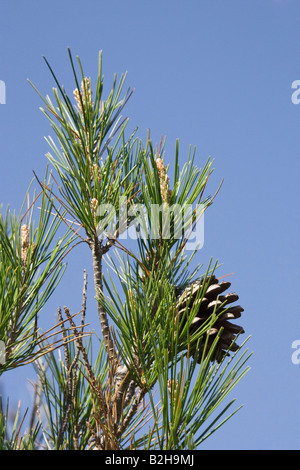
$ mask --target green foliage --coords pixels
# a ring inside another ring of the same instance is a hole
[[[63,449],[74,450],[84,450],[91,447],[93,420],[93,397],[86,376],[84,365],[79,359],[79,355],[74,342],[64,345],[64,356],[60,350],[58,356],[52,351],[36,363],[36,368],[40,385],[40,397],[42,405],[40,416],[40,425],[47,450]],[[104,346],[102,342],[94,367],[94,373],[101,382],[105,382],[108,366]],[[87,354],[91,357],[91,340],[89,339],[86,346]]]
[[[174,284],[169,281],[174,278],[164,268],[169,260],[167,256],[161,262],[154,273],[150,272],[150,278],[147,283],[140,280],[139,269],[131,270],[129,260],[123,264],[123,271],[120,277],[120,283],[123,289],[123,296],[116,288],[112,279],[104,280],[109,295],[102,297],[103,305],[117,327],[116,335],[118,347],[123,360],[141,389],[146,388],[148,400],[151,406],[152,427],[134,442],[135,448],[158,449],[187,449],[196,448],[234,414],[236,410],[225,416],[228,409],[234,404],[235,399],[227,403],[225,399],[249,368],[242,368],[249,357],[246,349],[243,353],[237,352],[228,360],[223,359],[220,364],[212,360],[218,337],[209,349],[206,344],[208,332],[213,326],[218,316],[213,316],[194,334],[189,333],[191,324],[197,312],[196,301],[185,322],[179,322],[176,316]],[[196,363],[200,348],[204,344],[204,350],[200,364]],[[205,295],[205,291],[200,293],[199,300]],[[196,351],[192,345],[196,343]]]
[[[21,434],[21,428],[27,413],[27,411],[20,421],[20,402],[12,424],[12,429],[9,429],[9,415],[10,413],[8,401],[7,404],[6,409],[3,409],[2,401],[0,398],[0,450],[36,450],[36,441],[38,437],[39,433],[39,424],[36,425],[22,435]]]
[[[37,351],[36,347],[46,337],[38,330],[37,317],[56,288],[63,274],[65,267],[62,261],[72,241],[69,230],[65,231],[59,238],[59,230],[61,219],[58,214],[52,215],[54,210],[53,200],[49,199],[43,190],[38,196],[33,195],[33,201],[24,214],[17,216],[8,209],[4,215],[0,214],[0,339],[5,343],[6,361],[0,365],[0,373],[19,366],[33,360],[45,351],[41,348]],[[46,173],[44,185],[50,184]],[[38,220],[35,226],[34,214],[37,214]],[[29,200],[29,191],[25,200]],[[40,207],[36,208],[39,202]]]
[[[8,438],[6,414],[1,410],[1,448],[36,448],[38,432],[41,448],[72,450],[94,449],[109,450],[134,449],[195,449],[238,410],[231,411],[234,400],[227,401],[229,395],[248,369],[245,364],[249,357],[243,343],[239,351],[228,349],[227,354],[217,363],[214,354],[221,332],[211,345],[208,338],[219,316],[215,307],[207,319],[193,332],[192,325],[209,286],[205,282],[193,302],[187,300],[185,310],[178,315],[177,292],[199,278],[209,279],[218,267],[211,262],[206,269],[200,262],[194,267],[195,256],[200,252],[197,243],[188,247],[189,240],[202,215],[212,203],[215,196],[204,196],[209,178],[213,170],[210,158],[201,169],[195,163],[196,151],[189,150],[186,163],[181,170],[179,163],[179,141],[176,142],[171,189],[162,142],[156,152],[149,137],[145,145],[136,137],[136,131],[126,138],[127,120],[120,116],[132,92],[128,90],[121,99],[126,74],[115,80],[106,101],[103,96],[102,53],[99,54],[98,76],[93,90],[91,79],[84,74],[81,62],[77,57],[78,73],[69,50],[69,57],[75,85],[73,102],[46,61],[55,82],[54,100],[40,95],[44,103],[43,113],[50,122],[56,138],[46,138],[52,152],[46,155],[55,173],[42,183],[41,205],[37,228],[33,225],[31,213],[28,222],[29,231],[25,257],[21,229],[22,219],[8,214],[0,220],[1,241],[0,292],[1,319],[0,333],[7,345],[7,359],[0,372],[34,360],[38,379],[36,391],[39,402],[36,425],[21,442],[15,423],[12,434]],[[91,251],[95,292],[101,335],[86,333],[86,277],[83,288],[83,303],[81,323],[77,326],[68,308],[64,307],[66,320],[59,311],[60,338],[51,344],[48,337],[37,335],[37,316],[55,289],[63,272],[62,259],[74,245],[85,242]],[[136,240],[127,247],[120,236],[128,231],[137,234]],[[67,226],[59,240],[58,235],[61,221]],[[107,275],[102,272],[104,259],[108,267]],[[58,345],[62,346],[58,353],[55,349]]]
[[[46,139],[53,153],[48,153],[47,157],[57,172],[60,178],[59,192],[62,198],[64,207],[79,223],[92,238],[95,234],[98,224],[105,214],[101,214],[97,218],[94,208],[100,206],[114,207],[117,213],[120,209],[119,204],[121,196],[130,201],[136,187],[140,164],[138,160],[139,154],[139,145],[134,131],[128,140],[124,137],[128,119],[122,119],[120,114],[131,94],[130,89],[121,100],[120,98],[125,79],[125,75],[121,77],[118,84],[115,76],[112,89],[107,99],[103,99],[102,55],[99,53],[99,62],[98,75],[94,98],[92,95],[91,80],[85,77],[79,57],[80,80],[76,73],[72,57],[69,52],[76,87],[74,91],[77,107],[73,105],[65,90],[60,85],[47,61],[49,67],[58,87],[53,89],[56,107],[48,96],[44,99],[45,107],[41,109],[49,120],[57,138],[60,148],[55,143],[51,137]],[[110,218],[103,227],[103,231],[109,226]]]

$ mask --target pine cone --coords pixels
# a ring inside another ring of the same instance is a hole
[[[228,320],[239,318],[244,310],[241,306],[229,306],[227,305],[238,300],[238,295],[234,293],[230,293],[222,295],[232,284],[226,281],[219,282],[215,275],[210,278],[206,279],[201,279],[190,284],[184,289],[176,287],[175,291],[176,297],[177,315],[188,315],[195,301],[199,303],[199,308],[192,322],[190,329],[191,334],[195,332],[210,317],[214,311],[217,315],[217,319],[208,333],[209,335],[208,342],[204,353],[206,357],[214,340],[220,329],[223,328],[218,342],[211,359],[220,362],[224,356],[228,355],[228,349],[233,352],[237,351],[239,347],[235,342],[232,344],[238,334],[244,333],[244,329],[240,326],[230,323]],[[203,355],[204,344],[200,348],[199,355],[197,361],[199,364]],[[204,283],[208,284],[203,291],[204,293],[202,301],[198,291],[203,287]],[[192,347],[190,352],[195,353],[195,349]],[[198,300],[196,298],[198,292]]]

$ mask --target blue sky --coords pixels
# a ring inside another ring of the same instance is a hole
[[[18,211],[34,171],[43,176],[48,148],[44,139],[50,132],[49,124],[40,111],[41,100],[28,83],[28,77],[44,95],[51,92],[54,83],[41,56],[45,56],[70,93],[74,89],[67,51],[69,45],[74,56],[79,55],[87,75],[96,77],[99,50],[103,50],[104,84],[109,91],[113,76],[128,71],[127,85],[136,89],[126,109],[132,126],[139,126],[138,136],[145,139],[149,128],[153,140],[159,142],[161,134],[166,136],[166,159],[172,168],[176,138],[180,140],[180,158],[183,165],[190,145],[197,147],[197,165],[202,166],[210,155],[214,160],[214,171],[209,188],[212,194],[224,177],[224,183],[213,205],[205,215],[205,245],[199,252],[199,259],[206,265],[211,257],[223,263],[220,275],[231,273],[232,290],[237,292],[245,311],[239,322],[251,337],[248,346],[253,355],[249,363],[251,370],[232,393],[237,405],[244,404],[243,408],[202,446],[206,449],[300,449],[300,366],[292,363],[292,343],[300,338],[299,188],[300,166],[300,106],[292,103],[292,82],[300,79],[300,3],[296,0],[251,0],[125,1],[63,1],[41,2],[29,0],[25,2],[0,2],[0,79],[6,84],[6,104],[0,106],[0,203]],[[71,262],[61,287],[45,313],[51,320],[58,305],[71,304],[74,309],[81,304],[82,271],[88,254],[81,251]],[[19,399],[26,401],[30,395],[25,378],[32,373],[26,369],[17,375],[12,373],[2,385],[14,404]]]

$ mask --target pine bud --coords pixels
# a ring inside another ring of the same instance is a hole
[[[169,188],[169,178],[166,172],[166,170],[163,161],[161,157],[157,157],[156,162],[156,164],[160,181],[160,190],[163,202],[167,204],[169,204],[170,200],[170,195],[171,197],[172,192]]]
[[[25,223],[21,228],[21,258],[22,264],[25,264],[27,259],[27,255],[29,246],[29,230],[27,225]]]
[[[98,200],[96,198],[92,198],[94,199],[91,199],[90,203],[91,211],[93,215],[94,216],[95,216],[98,205]]]
[[[83,110],[82,105],[82,103],[84,108],[93,104],[92,101],[91,80],[85,76],[84,79],[81,83],[81,91],[76,88],[73,92],[78,108],[81,114],[83,114]]]

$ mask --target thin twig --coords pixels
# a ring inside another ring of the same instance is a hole
[[[80,222],[75,221],[79,226],[79,227],[76,231],[67,223],[67,219],[60,214],[60,213],[55,206],[53,201],[50,201],[50,199],[45,190],[47,189],[58,202],[64,207],[66,211],[70,213],[70,209],[58,198],[48,186],[49,185],[46,186],[41,182],[34,171],[32,172],[34,173],[36,180],[37,178],[38,183],[41,187],[45,193],[47,197],[51,203],[56,213],[59,217],[67,226],[73,233],[73,234],[78,236],[82,241],[86,242],[86,240],[78,233],[82,225],[78,223]],[[51,172],[51,176],[57,184],[57,183],[54,177]],[[75,217],[73,213],[74,219]]]
[[[67,387],[67,395],[65,400],[64,411],[61,426],[58,433],[57,442],[57,451],[61,448],[63,442],[63,438],[65,431],[67,427],[70,414],[72,407],[73,392],[72,381],[72,371],[70,365],[70,359],[68,346],[66,342],[66,338],[67,336],[65,328],[62,322],[61,327],[63,342],[63,346],[64,350],[65,362],[67,369],[67,379],[66,383]],[[61,322],[62,320],[62,316],[61,309],[59,306],[58,311],[58,317]]]
[[[140,390],[138,394],[135,398],[131,407],[131,408],[123,422],[121,424],[118,430],[118,436],[120,437],[127,428],[129,426],[130,422],[136,413],[137,410],[140,403],[144,397],[148,389],[144,388]]]
[[[75,335],[77,346],[81,353],[83,358],[86,369],[87,369],[89,381],[98,399],[98,401],[101,406],[104,413],[107,414],[106,405],[102,388],[101,382],[97,380],[95,376],[92,368],[89,362],[87,354],[82,342],[82,335],[78,331],[70,313],[68,308],[64,306],[64,310],[66,315],[69,320]]]
[[[29,435],[33,432],[34,424],[36,416],[38,415],[41,401],[41,391],[40,380],[39,380],[35,382],[34,387],[34,394],[33,405],[31,413],[30,421],[29,426]]]

